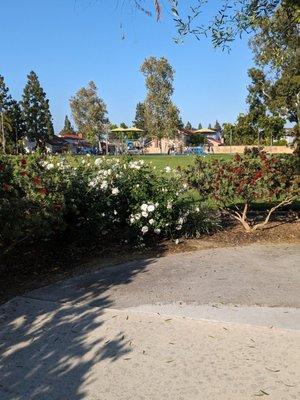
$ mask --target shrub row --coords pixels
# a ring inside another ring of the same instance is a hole
[[[106,236],[113,232],[129,240],[139,240],[151,236],[177,237],[184,235],[196,235],[214,228],[215,219],[207,207],[200,206],[189,193],[187,184],[183,184],[182,177],[176,170],[166,167],[163,173],[157,173],[155,167],[141,160],[135,161],[131,159],[80,157],[48,157],[40,155],[32,155],[24,157],[1,156],[0,161],[0,241],[3,247],[20,240],[48,239],[65,230],[72,230],[83,236],[87,231]]]
[[[47,240],[68,230],[83,237],[87,232],[109,238],[113,232],[125,240],[139,241],[149,237],[168,237],[177,238],[183,236],[196,237],[203,233],[209,233],[218,226],[218,218],[208,205],[212,203],[220,209],[228,212],[243,225],[247,232],[261,227],[268,222],[271,215],[279,206],[289,204],[299,196],[299,186],[297,181],[295,160],[291,157],[277,156],[268,156],[263,153],[242,156],[236,155],[233,160],[215,160],[209,163],[199,157],[193,166],[182,172],[167,167],[159,172],[152,165],[141,160],[122,158],[66,157],[35,155],[25,156],[0,156],[0,246],[6,247],[23,240]],[[248,213],[253,203],[260,200],[277,203],[268,212],[264,223],[256,224],[248,219]]]

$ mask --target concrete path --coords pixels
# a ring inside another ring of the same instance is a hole
[[[228,249],[215,249],[191,253],[172,255],[162,258],[127,263],[36,290],[24,296],[13,299],[0,308],[0,400],[101,400],[146,399],[199,400],[203,399],[220,400],[254,399],[258,397],[279,400],[300,399],[300,347],[299,313],[300,273],[300,249],[294,245],[256,246]]]

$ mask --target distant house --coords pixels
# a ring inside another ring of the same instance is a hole
[[[52,138],[47,140],[45,144],[46,149],[47,153],[55,154],[60,153],[66,152],[67,150],[67,142],[62,138],[58,136],[54,135]]]
[[[67,133],[60,136],[55,135],[51,138],[46,140],[42,147],[44,147],[47,153],[55,154],[60,153],[83,154],[91,153],[93,150],[93,146],[80,135],[70,134]],[[36,140],[32,140],[27,137],[24,137],[23,142],[24,149],[28,153],[34,152],[37,148],[37,144]]]
[[[66,143],[67,151],[73,154],[84,154],[91,153],[93,150],[93,146],[87,141],[83,138],[82,134],[65,133],[60,136],[60,137]]]

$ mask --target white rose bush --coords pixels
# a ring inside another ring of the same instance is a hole
[[[44,156],[36,154],[27,156],[0,156],[0,244],[6,246],[17,240],[47,239],[66,232],[73,232],[84,237],[85,233],[107,237],[111,233],[122,240],[133,241],[159,240],[161,238],[176,238],[184,236],[193,236],[211,229],[213,225],[208,217],[212,214],[205,208],[199,206],[191,195],[182,175],[169,167],[159,172],[151,164],[138,159],[107,157]]]

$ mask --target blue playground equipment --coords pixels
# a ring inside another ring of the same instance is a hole
[[[196,147],[187,147],[184,152],[184,154],[190,155],[205,156],[206,154],[203,148],[204,147],[198,146]]]

